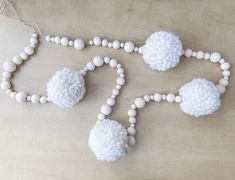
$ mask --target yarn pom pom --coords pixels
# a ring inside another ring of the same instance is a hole
[[[64,68],[64,69],[57,71],[52,77],[47,84],[47,92],[48,100],[58,105],[63,108],[67,107],[71,107],[82,99],[85,93],[85,84],[83,76],[77,71],[72,70],[68,68]]]
[[[126,128],[116,121],[107,119],[100,121],[97,122],[90,132],[89,139],[89,145],[91,149],[95,155],[97,159],[98,160],[113,161],[122,156],[126,156],[126,148],[128,147],[127,143],[128,141],[127,132]]]
[[[180,107],[182,111],[193,116],[198,117],[203,115],[207,115],[211,114],[217,110],[220,106],[221,102],[220,98],[220,94],[213,82],[206,80],[207,79],[197,78],[199,79],[195,79],[188,83],[184,85],[180,88],[179,93],[182,97],[182,102],[180,103]]]
[[[164,71],[165,71],[176,66],[179,62],[183,51],[181,42],[177,36],[170,32],[160,31],[152,34],[146,41],[144,46],[143,47],[143,58],[146,64],[148,64],[153,70]]]

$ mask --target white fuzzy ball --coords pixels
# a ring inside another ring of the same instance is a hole
[[[148,64],[153,70],[164,71],[165,71],[176,66],[179,62],[183,51],[181,42],[177,36],[170,32],[160,31],[152,34],[146,41],[144,46],[143,47],[143,58],[146,64]]]
[[[126,150],[128,146],[127,143],[128,143],[128,139],[127,132],[126,128],[116,121],[107,119],[105,119],[101,121],[98,121],[92,129],[91,129],[89,137],[89,145],[91,149],[95,155],[97,159],[98,160],[113,161],[122,156],[126,156]]]
[[[180,88],[179,93],[182,97],[182,101],[180,105],[181,110],[187,114],[193,115],[193,116],[197,117],[199,116],[212,114],[214,112],[220,107],[221,102],[220,98],[220,94],[213,82],[201,78],[197,78],[188,83],[184,85]]]
[[[82,99],[85,93],[85,84],[83,76],[77,71],[72,70],[68,68],[64,68],[64,69],[57,71],[52,77],[47,84],[47,94],[49,101],[53,102],[61,107],[71,107]]]

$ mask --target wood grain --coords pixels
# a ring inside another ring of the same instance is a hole
[[[108,163],[96,161],[88,146],[88,138],[89,132],[95,121],[99,108],[110,94],[115,83],[116,73],[108,68],[99,69],[87,76],[86,82],[87,94],[83,101],[73,108],[67,109],[62,109],[52,104],[43,105],[19,104],[10,99],[1,90],[0,97],[0,179],[5,180],[72,180],[89,179],[106,180],[134,179],[157,180],[199,180],[233,180],[235,176],[235,125],[234,66],[231,68],[232,75],[229,88],[222,98],[222,107],[213,115],[196,119],[182,113],[177,104],[152,104],[138,113],[138,128],[137,144],[132,152],[125,157],[113,163]],[[92,0],[49,0],[19,0],[14,2],[23,20],[37,22],[44,34],[51,34],[66,35],[72,38],[80,37],[87,40],[96,35],[111,39],[130,40],[139,45],[143,43],[150,33],[164,29],[176,33],[182,40],[185,48],[189,47],[196,50],[213,51],[219,51],[233,66],[235,62],[235,2],[231,0],[206,0],[202,1],[192,0]],[[14,78],[15,88],[33,93],[46,93],[46,84],[51,75],[57,70],[63,67],[78,69],[82,67],[96,55],[105,55],[118,59],[125,68],[128,82],[120,95],[116,106],[110,118],[114,119],[127,126],[127,111],[135,97],[154,92],[176,92],[181,85],[197,77],[204,77],[216,82],[221,78],[219,67],[206,61],[187,60],[183,58],[180,64],[176,68],[164,73],[153,71],[142,61],[142,57],[138,55],[129,55],[120,51],[103,48],[89,47],[82,51],[77,51],[72,48],[66,48],[47,43],[42,39],[36,54],[21,67]],[[0,64],[22,51],[27,44],[31,34],[31,30],[0,16]]]

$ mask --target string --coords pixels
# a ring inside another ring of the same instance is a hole
[[[33,31],[39,33],[42,37],[43,35],[40,29],[38,24],[33,22],[28,22],[21,20],[21,19],[18,13],[17,12],[17,11],[11,0],[2,0],[0,4],[0,15],[4,15],[2,14],[10,7],[14,14],[16,18],[16,19],[11,18],[5,15],[5,17],[11,20],[21,24],[24,26],[28,27],[33,30]]]

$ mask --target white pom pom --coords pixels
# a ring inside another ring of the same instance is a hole
[[[96,124],[92,129],[89,136],[89,145],[91,149],[95,155],[98,160],[113,161],[122,156],[126,156],[126,148],[128,147],[127,142],[128,144],[127,130],[121,124],[116,121],[107,119],[101,121],[98,121]]]
[[[68,68],[64,68],[64,69],[57,71],[49,81],[47,84],[47,94],[49,101],[51,101],[61,107],[71,107],[82,99],[85,93],[85,84],[83,76],[77,71],[72,70]]]
[[[143,58],[146,64],[150,64],[149,65],[153,70],[164,71],[165,71],[176,66],[179,62],[183,51],[182,46],[182,44],[178,37],[172,33],[170,32],[160,31],[152,34],[146,41],[144,46],[143,47]]]
[[[195,79],[188,83],[184,85],[180,88],[179,93],[182,97],[182,102],[180,103],[180,107],[182,111],[186,113],[197,117],[199,116],[212,114],[214,112],[220,107],[221,102],[220,98],[220,94],[213,82],[206,80],[207,79],[197,78],[199,79]]]

